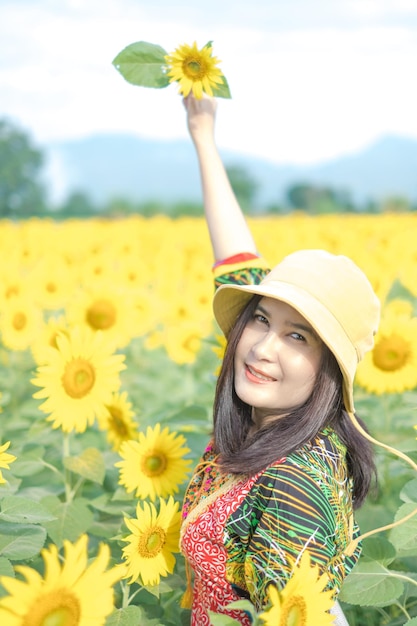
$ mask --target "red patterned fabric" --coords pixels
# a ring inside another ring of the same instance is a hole
[[[256,480],[257,475],[247,479],[240,480],[231,477],[227,480],[221,479],[223,483],[216,492],[214,499],[206,498],[199,500],[197,505],[194,509],[190,507],[181,542],[182,552],[186,555],[189,562],[194,571],[194,584],[191,626],[209,626],[211,622],[208,616],[208,611],[225,614],[239,621],[242,626],[250,626],[251,620],[241,611],[226,610],[225,606],[230,603],[241,598],[226,579],[226,567],[227,555],[224,545],[224,529],[227,519],[242,503]],[[209,488],[213,488],[212,481],[208,477],[209,483]],[[204,477],[201,487],[204,492]],[[204,511],[199,505],[202,501]]]

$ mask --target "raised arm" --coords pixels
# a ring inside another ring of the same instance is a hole
[[[187,122],[189,131],[196,150],[200,171],[202,186],[204,208],[215,259],[218,261],[242,252],[249,252],[256,253],[256,246],[248,226],[229,181],[215,142],[214,131],[217,103],[215,99],[204,95],[202,99],[198,100],[194,96],[190,95],[184,99],[184,104],[187,114]]]

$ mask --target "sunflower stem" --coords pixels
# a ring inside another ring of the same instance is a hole
[[[122,594],[122,606],[121,608],[123,609],[128,607],[130,602],[130,596],[129,598],[130,592],[130,588],[128,584],[122,582],[121,585],[123,593]]]
[[[65,459],[70,456],[70,452],[69,433],[63,432],[63,453],[64,471],[65,493],[67,503],[71,502],[73,497],[73,493],[71,489],[71,474],[69,470],[65,466]]]
[[[72,489],[71,492],[70,496],[71,500],[72,501],[80,487],[85,481],[86,480],[82,477],[80,477],[77,482]]]

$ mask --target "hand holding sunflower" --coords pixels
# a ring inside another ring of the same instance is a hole
[[[179,93],[186,97],[191,91],[197,99],[201,99],[204,92],[211,96],[230,98],[231,96],[227,80],[218,66],[219,60],[212,55],[212,41],[208,43],[199,50],[195,41],[192,46],[185,44],[181,45],[169,55],[161,46],[141,41],[129,45],[120,52],[113,61],[115,67],[128,82],[135,85],[154,88],[163,88],[174,82],[179,82]]]

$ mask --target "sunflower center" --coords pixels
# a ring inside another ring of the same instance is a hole
[[[96,301],[87,309],[86,316],[86,320],[90,327],[96,330],[106,330],[115,325],[117,315],[116,314],[116,310],[112,302],[105,299],[101,299]]]
[[[18,331],[22,330],[26,325],[27,321],[27,316],[22,312],[18,312],[14,315],[12,324],[14,329]]]
[[[395,371],[400,369],[406,365],[410,356],[410,346],[408,341],[404,338],[398,335],[393,334],[388,337],[383,338],[375,345],[373,352],[373,362],[376,367],[384,371]]]
[[[307,623],[307,613],[305,601],[303,597],[298,595],[294,595],[286,602],[283,608],[283,611],[279,626],[305,626]]]
[[[72,398],[79,399],[85,396],[93,388],[95,381],[95,371],[90,362],[80,358],[75,358],[66,364],[64,373],[62,377],[62,382],[65,392]]]
[[[19,286],[11,285],[6,289],[5,294],[5,298],[8,299],[9,299],[14,296],[18,296],[20,292]]]
[[[152,558],[160,553],[166,541],[166,534],[165,530],[158,526],[154,526],[146,532],[142,534],[139,540],[138,547],[138,551],[140,555],[144,558]]]
[[[206,75],[206,67],[201,61],[194,58],[186,58],[183,63],[183,71],[185,75],[189,78],[193,80],[198,80],[202,78]]]
[[[158,476],[162,474],[166,468],[167,464],[167,459],[165,455],[161,453],[155,452],[151,452],[143,457],[141,467],[143,473],[148,477],[152,478]]]
[[[195,353],[197,352],[199,348],[201,343],[200,339],[201,338],[196,335],[190,335],[184,340],[183,344],[183,348],[188,351],[194,354]]]
[[[126,423],[124,419],[123,412],[115,406],[107,406],[110,414],[109,423],[109,427],[115,432],[123,439],[128,439],[129,431]]]
[[[67,589],[58,589],[45,595],[38,599],[37,603],[33,605],[28,613],[23,617],[22,626],[79,626],[81,618],[80,604],[76,596]]]

